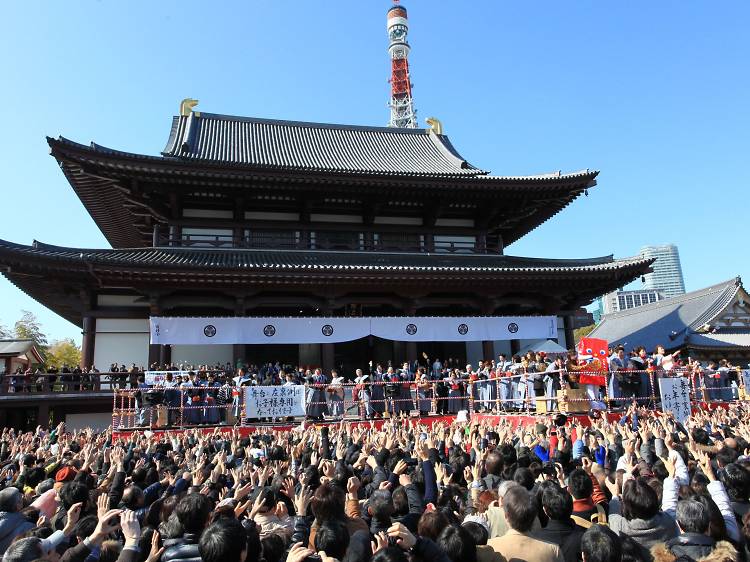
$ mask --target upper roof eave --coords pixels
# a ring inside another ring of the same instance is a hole
[[[311,174],[319,174],[331,177],[352,178],[369,178],[395,180],[411,178],[449,181],[452,185],[473,186],[481,189],[493,186],[508,188],[513,187],[518,188],[540,186],[552,186],[556,184],[562,187],[574,184],[576,189],[580,189],[582,180],[585,187],[593,187],[599,171],[586,169],[570,173],[554,173],[519,176],[465,175],[416,173],[408,175],[395,173],[338,171],[323,169],[297,169],[276,167],[269,165],[253,165],[222,161],[193,159],[187,160],[172,157],[147,155],[109,148],[93,142],[87,145],[59,136],[58,138],[46,137],[52,153],[58,160],[73,157],[72,151],[90,162],[95,162],[118,169],[129,168],[135,171],[160,174],[171,173],[198,175],[235,177],[249,172],[258,174],[280,172],[287,174],[302,173],[307,177]]]
[[[465,271],[491,273],[553,273],[568,274],[606,272],[629,269],[646,269],[654,260],[635,257],[615,260],[610,256],[584,259],[568,260],[482,254],[472,255],[390,253],[299,250],[253,250],[224,248],[198,249],[170,247],[164,248],[95,249],[68,248],[36,242],[31,246],[0,240],[0,263],[4,253],[44,261],[75,263],[86,269],[89,265],[106,266],[155,267],[216,270],[242,268],[259,269],[332,270],[449,271]]]

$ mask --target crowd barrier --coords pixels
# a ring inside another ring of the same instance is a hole
[[[581,371],[573,373],[559,371],[502,376],[497,378],[474,380],[452,380],[417,382],[371,382],[364,386],[353,383],[334,385],[305,384],[305,417],[316,419],[367,419],[374,415],[386,417],[404,413],[418,415],[453,415],[464,409],[469,416],[477,412],[508,412],[547,413],[555,411],[570,413],[588,412],[593,408],[611,410],[624,407],[633,402],[654,407],[660,402],[659,381],[663,378],[687,378],[691,404],[746,399],[745,376],[739,376],[736,384],[718,386],[715,380],[687,370],[657,371],[626,371],[632,378],[639,377],[644,386],[638,395],[613,395],[611,387],[612,373],[607,373],[601,388],[574,382],[583,375],[599,375],[603,373]],[[246,425],[251,423],[279,421],[283,418],[249,419],[246,414],[243,391],[245,387],[229,386],[220,387],[168,388],[157,385],[140,396],[137,389],[113,389],[113,426],[123,429],[134,427],[188,427],[198,425]],[[559,382],[559,389],[555,384],[553,393],[536,394],[533,390],[534,377],[555,377]],[[565,379],[573,375],[572,385]]]
[[[119,389],[137,388],[138,384],[138,377],[145,374],[141,371],[128,372],[57,373],[34,373],[30,374],[8,373],[0,374],[0,394],[27,393],[39,394],[109,392]],[[190,371],[169,371],[174,375],[179,374],[187,376]],[[200,373],[208,373],[225,374],[223,370],[209,370]]]

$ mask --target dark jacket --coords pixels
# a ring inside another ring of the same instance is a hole
[[[732,544],[726,541],[719,541],[707,555],[701,557],[699,562],[736,562],[739,558],[739,554]],[[671,550],[664,543],[660,543],[652,548],[650,553],[654,562],[677,562],[679,560]]]
[[[85,543],[84,540],[72,547],[67,549],[60,558],[60,562],[84,562],[92,551]]]
[[[33,528],[34,524],[30,522],[21,514],[17,512],[0,512],[0,555],[4,554],[7,549],[15,537]]]
[[[418,559],[433,562],[452,562],[446,553],[446,552],[430,539],[418,537],[415,545],[412,550],[412,552]]]
[[[696,561],[706,556],[711,553],[715,546],[715,540],[709,536],[693,533],[684,533],[666,542],[666,546],[676,558],[686,561]]]
[[[199,536],[191,533],[185,533],[181,538],[169,539],[164,542],[165,550],[162,555],[161,562],[201,562],[201,557],[199,551]]]
[[[576,524],[569,518],[567,522],[549,519],[546,527],[532,532],[530,536],[540,540],[558,545],[562,552],[565,562],[576,562],[581,560],[581,539],[586,529]]]

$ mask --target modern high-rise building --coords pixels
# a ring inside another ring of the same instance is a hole
[[[653,289],[662,291],[666,298],[680,295],[685,293],[685,286],[680,261],[678,249],[675,244],[666,244],[668,245],[648,246],[643,247],[639,252],[640,256],[647,258],[657,258],[652,267],[653,271],[644,275],[642,289]]]
[[[664,300],[665,298],[663,291],[656,289],[643,289],[639,290],[622,290],[614,291],[605,295],[602,299],[601,314],[609,314],[642,306],[648,304]]]

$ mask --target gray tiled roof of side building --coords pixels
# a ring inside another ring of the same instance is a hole
[[[638,307],[605,315],[599,325],[591,332],[590,336],[608,340],[611,345],[622,344],[629,348],[642,345],[650,350],[660,343],[668,349],[675,349],[686,344],[690,334],[711,320],[729,304],[741,288],[741,281],[738,277],[709,287]]]
[[[0,355],[5,356],[16,356],[28,352],[34,345],[34,341],[26,339],[0,339]]]

